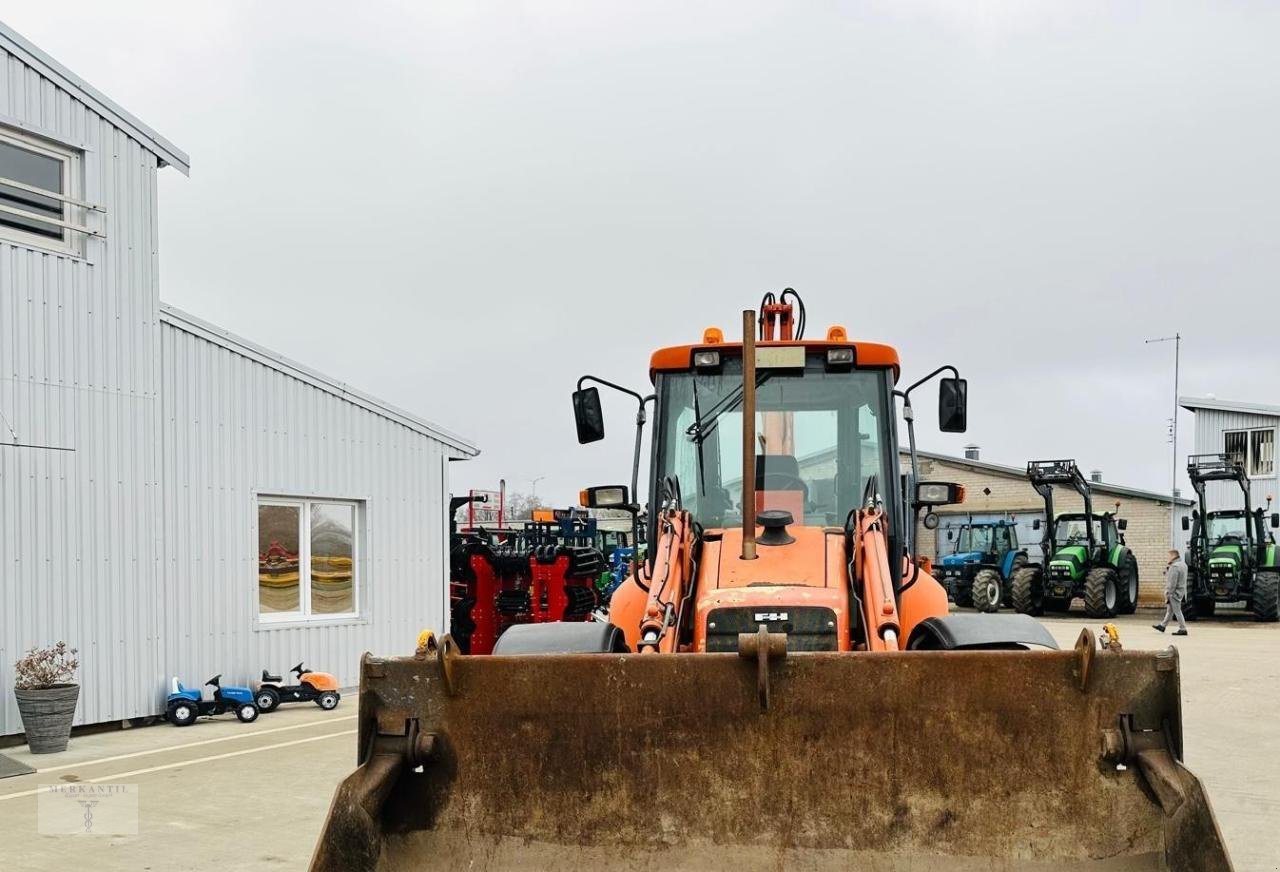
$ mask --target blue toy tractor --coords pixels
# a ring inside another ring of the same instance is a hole
[[[201,716],[215,716],[232,710],[240,721],[250,723],[257,719],[259,713],[252,690],[246,687],[222,687],[220,673],[207,681],[205,685],[214,687],[213,699],[205,700],[200,689],[185,688],[177,678],[173,678],[171,691],[167,698],[165,718],[176,726],[188,726]]]
[[[954,530],[947,530],[947,537],[953,544],[952,553],[940,558],[941,578],[955,604],[964,607],[971,607],[984,612],[993,612],[1010,603],[1012,574],[1028,562],[1027,551],[1019,549],[1016,525],[1013,521],[975,521],[971,519]]]

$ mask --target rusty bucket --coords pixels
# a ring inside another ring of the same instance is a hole
[[[362,660],[359,767],[339,787],[312,863],[313,872],[364,870],[631,870],[655,868],[739,872],[750,870],[1228,870],[1231,865],[1202,785],[1183,765],[1177,652],[1096,652],[1087,630],[1075,651],[787,653],[783,646],[743,647],[742,654],[465,657],[446,643],[428,656]]]

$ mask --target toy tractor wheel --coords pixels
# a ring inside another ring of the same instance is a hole
[[[997,571],[990,569],[983,569],[976,574],[972,584],[971,595],[973,607],[981,612],[993,613],[997,611],[1001,603],[1003,593],[1001,577]]]
[[[1129,551],[1122,560],[1118,570],[1119,582],[1119,596],[1120,600],[1117,612],[1121,614],[1133,614],[1136,610],[1138,602],[1139,574],[1136,557]]]
[[[1121,604],[1120,575],[1110,567],[1096,567],[1088,573],[1085,580],[1085,594],[1084,598],[1086,614],[1092,618],[1113,617]]]
[[[1253,582],[1254,587],[1252,605],[1254,611],[1260,621],[1273,622],[1280,620],[1280,573],[1272,571],[1261,571],[1256,573]]]
[[[1012,606],[1015,612],[1035,616],[1044,614],[1043,578],[1040,566],[1026,566],[1014,572],[1011,585],[1011,594]]]
[[[181,701],[169,705],[167,717],[173,725],[180,727],[188,726],[195,722],[198,716],[198,706],[193,702]]]
[[[268,713],[276,709],[280,703],[280,697],[278,692],[274,688],[266,687],[260,688],[255,696],[255,701],[258,709],[263,713]]]
[[[257,719],[259,714],[258,707],[253,703],[242,703],[237,705],[235,712],[238,719],[244,723],[251,723]]]
[[[316,698],[316,704],[324,710],[330,711],[336,708],[340,699],[339,694],[333,691],[324,691]]]

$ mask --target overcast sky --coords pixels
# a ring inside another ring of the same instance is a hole
[[[1030,458],[1072,456],[1116,483],[1169,491],[1173,345],[1144,346],[1143,339],[1183,332],[1182,392],[1280,404],[1280,214],[1280,5],[1265,3],[964,2],[714,3],[174,3],[8,0],[4,20],[191,155],[192,174],[160,173],[161,298],[468,437],[484,450],[481,459],[453,467],[453,487],[530,487],[563,504],[584,485],[628,478],[632,411],[609,400],[608,440],[577,447],[568,396],[582,371],[643,387],[652,348],[696,340],[710,323],[732,330],[765,291],[794,285],[806,298],[811,333],[840,322],[856,337],[898,345],[908,380],[951,362],[970,380],[970,433],[938,435],[932,408],[919,417],[921,447],[953,453],[977,441],[986,459],[1020,465]],[[1183,412],[1181,455],[1191,450],[1192,414]]]

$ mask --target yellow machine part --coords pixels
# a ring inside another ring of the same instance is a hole
[[[741,637],[739,654],[617,654],[469,657],[457,655],[448,637],[408,658],[364,658],[359,703],[359,766],[339,788],[311,866],[313,872],[432,870],[760,870],[1163,870],[1216,872],[1232,868],[1199,779],[1182,766],[1177,652],[1099,651],[1087,630],[1075,651],[785,653],[785,637]]]

